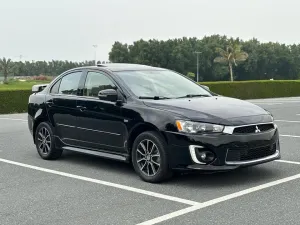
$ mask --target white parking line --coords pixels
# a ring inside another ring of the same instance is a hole
[[[254,101],[249,101],[250,103],[257,104],[280,104],[295,103],[299,103],[300,101],[256,101],[258,102]]]
[[[19,121],[27,122],[29,120],[22,119],[8,118],[4,118],[6,117],[2,118],[0,116],[0,120],[6,120]]]
[[[300,165],[300,162],[293,161],[283,160],[275,160],[278,162],[286,163],[291,164]]]
[[[140,225],[149,225],[156,224],[160,222],[164,221],[183,215],[197,210],[211,206],[216,204],[236,198],[245,195],[264,189],[284,183],[294,180],[298,179],[300,178],[300,174],[298,174],[292,176],[274,181],[254,187],[234,193],[221,197],[202,203],[180,210],[161,216],[144,222],[137,224]]]
[[[296,138],[300,138],[300,136],[294,135],[280,135],[280,137],[289,137]]]
[[[44,172],[58,175],[62,176],[76,179],[85,181],[99,184],[112,187],[129,191],[154,197],[167,200],[189,205],[197,205],[200,203],[198,202],[192,201],[185,199],[180,198],[162,194],[132,187],[114,183],[109,182],[101,180],[80,176],[72,174],[44,168],[26,164],[0,158],[0,162],[6,163],[14,165],[32,169]]]
[[[275,122],[280,122],[293,123],[300,123],[300,121],[296,120],[297,121],[283,120],[275,120]]]
[[[260,105],[280,105],[284,103],[256,103],[252,102],[253,104]]]

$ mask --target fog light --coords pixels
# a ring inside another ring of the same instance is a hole
[[[196,154],[196,155],[199,160],[200,161],[206,163],[210,163],[214,161],[215,157],[214,153],[210,151],[199,151],[199,149],[197,149]]]
[[[189,148],[190,154],[192,159],[194,163],[199,164],[205,165],[206,164],[212,163],[216,158],[214,152],[210,151],[210,149],[204,146],[196,145],[190,145]]]
[[[206,153],[204,151],[203,154],[202,152],[200,156],[202,160],[205,160],[207,157]]]

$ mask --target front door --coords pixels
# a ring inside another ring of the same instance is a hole
[[[127,131],[122,114],[122,107],[116,105],[116,102],[101,100],[98,97],[99,91],[106,89],[116,89],[116,86],[113,80],[103,72],[99,71],[88,71],[86,75],[85,85],[83,91],[83,96],[78,97],[77,102],[77,107],[80,111],[78,118],[79,139],[82,147],[97,150],[101,150],[112,151],[121,153],[125,153],[125,147],[124,147],[126,131]]]
[[[55,135],[59,137],[64,143],[68,145],[77,146],[78,144],[77,119],[77,115],[76,104],[79,84],[82,77],[82,71],[75,71],[64,76],[53,85],[47,98],[46,101],[47,110],[50,120],[54,127],[54,131]]]

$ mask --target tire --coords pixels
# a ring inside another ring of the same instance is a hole
[[[158,183],[166,180],[172,177],[172,173],[173,174],[168,162],[167,145],[163,138],[161,137],[159,133],[151,131],[147,131],[139,135],[135,140],[133,144],[132,153],[132,162],[134,169],[141,179],[147,182],[152,183]],[[148,144],[148,155],[145,150]]]
[[[35,138],[36,148],[41,158],[45,160],[51,160],[58,159],[62,154],[63,150],[61,149],[56,149],[55,146],[54,138],[52,128],[47,122],[43,122],[38,125],[38,126],[35,133]],[[40,142],[44,140],[46,140],[45,141],[44,145]],[[48,137],[46,139],[42,138],[44,137]]]

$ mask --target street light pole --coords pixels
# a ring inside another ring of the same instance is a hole
[[[97,48],[98,46],[97,45],[93,45],[93,46],[95,49],[94,58],[95,56],[95,64],[97,67]]]
[[[199,66],[198,55],[203,52],[195,52],[197,55],[197,82],[199,82]]]

